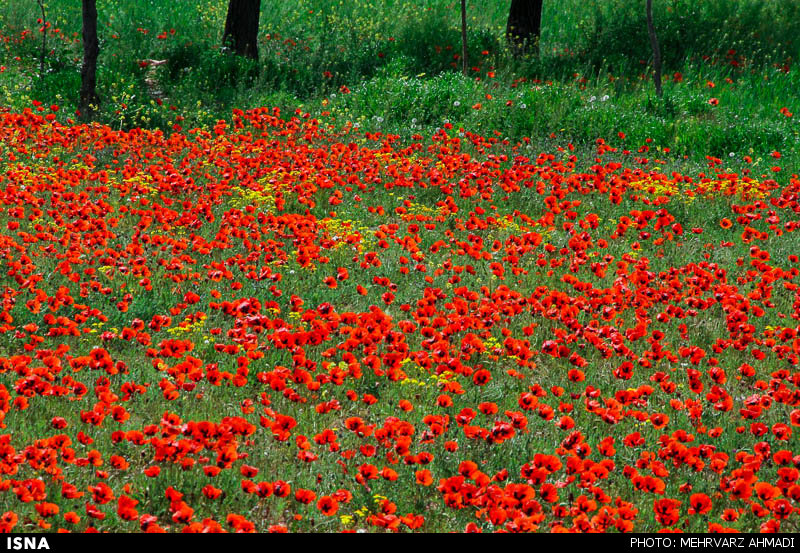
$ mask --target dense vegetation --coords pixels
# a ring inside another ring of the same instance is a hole
[[[476,79],[464,79],[455,70],[460,49],[458,6],[456,2],[326,1],[262,2],[260,62],[227,56],[219,51],[226,4],[217,0],[191,2],[104,2],[99,11],[101,47],[99,79],[103,121],[114,128],[210,125],[229,116],[232,109],[276,105],[291,113],[298,105],[315,117],[329,112],[325,121],[340,125],[349,120],[367,129],[401,134],[429,134],[448,121],[457,127],[484,132],[495,130],[515,141],[526,136],[542,144],[553,131],[564,141],[585,144],[623,132],[638,145],[648,138],[674,154],[721,157],[795,151],[798,136],[796,121],[780,112],[795,98],[800,79],[791,68],[798,51],[800,8],[796,3],[722,0],[713,2],[669,1],[655,2],[655,17],[664,56],[666,91],[664,99],[655,100],[649,75],[650,50],[642,6],[629,2],[545,2],[541,57],[515,60],[508,53],[503,35],[507,4],[495,1],[469,11],[469,61]],[[0,100],[19,111],[33,100],[61,105],[69,115],[77,104],[80,56],[80,5],[65,1],[48,1],[49,32],[45,75],[38,76],[41,38],[36,22],[41,17],[35,2],[19,1],[0,6],[0,27],[4,40]],[[165,65],[148,69],[146,60],[167,60]]]
[[[665,69],[664,96],[653,93],[643,2],[545,2],[540,56],[511,56],[503,37],[508,2],[493,2],[469,12],[470,79],[460,74],[458,2],[263,1],[258,62],[219,51],[226,2],[101,2],[97,122],[77,122],[81,46],[79,5],[48,1],[44,26],[36,1],[0,5],[0,425],[0,531],[77,531],[784,531],[800,531],[800,371],[800,243],[797,106],[800,7],[796,2],[656,1],[655,14]],[[40,72],[43,31],[48,52]]]

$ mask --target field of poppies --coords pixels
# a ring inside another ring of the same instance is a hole
[[[579,158],[568,144],[536,155],[518,145],[451,127],[401,146],[394,136],[333,127],[302,112],[238,111],[212,128],[171,133],[58,124],[54,107],[40,106],[0,119],[2,295],[0,414],[6,433],[0,437],[0,496],[3,530],[220,531],[445,531],[728,531],[798,531],[800,458],[795,432],[800,422],[798,243],[800,178],[782,173],[776,151],[772,173],[758,177],[726,172],[717,158],[700,174],[661,173],[646,144],[630,149],[623,134],[597,142],[591,155]]]
[[[163,3],[115,0],[101,3],[97,122],[76,122],[80,51],[80,5],[68,0],[50,0],[42,21],[35,1],[0,4],[0,532],[74,532],[800,532],[800,202],[797,45],[800,5],[785,1],[656,2],[665,64],[664,98],[652,95],[646,31],[634,2],[546,1],[540,57],[511,60],[502,37],[507,5],[470,11],[470,76],[458,74],[458,2],[299,0],[262,9],[259,62],[236,59],[218,51],[225,2],[210,0]]]

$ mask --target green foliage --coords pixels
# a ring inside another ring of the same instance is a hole
[[[222,53],[219,47],[227,2],[203,0],[170,3],[117,0],[99,6],[101,50],[98,78],[102,121],[120,128],[142,125],[165,128],[210,124],[229,116],[231,109],[268,105],[290,110],[300,108],[314,116],[329,114],[335,124],[356,123],[365,128],[408,136],[429,133],[446,122],[483,132],[498,130],[504,138],[544,143],[552,133],[581,145],[622,132],[639,145],[647,139],[679,156],[767,154],[775,149],[790,157],[796,155],[798,136],[796,120],[781,113],[781,108],[800,109],[793,104],[800,81],[792,63],[799,51],[795,37],[800,35],[800,5],[788,1],[725,0],[705,2],[670,0],[655,2],[655,19],[665,63],[665,99],[655,100],[649,75],[650,51],[643,7],[633,1],[574,1],[545,3],[541,56],[516,59],[509,54],[503,37],[508,2],[469,6],[469,61],[474,79],[459,76],[460,18],[456,3],[434,0],[421,3],[395,0],[362,0],[338,3],[325,0],[264,3],[260,23],[260,60],[255,62]],[[76,107],[81,55],[79,5],[62,0],[47,3],[52,18],[45,76],[38,76],[39,37],[36,1],[26,0],[0,6],[3,40],[0,50],[5,68],[0,85],[0,104],[19,111],[35,100],[62,105],[61,117],[68,117]],[[164,59],[168,63],[158,68],[140,62]]]

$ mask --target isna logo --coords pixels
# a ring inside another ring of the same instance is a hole
[[[46,538],[44,537],[6,537],[6,544],[7,550],[40,550],[44,549],[49,550],[50,548]]]

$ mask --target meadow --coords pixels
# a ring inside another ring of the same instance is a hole
[[[0,9],[0,531],[220,532],[492,532],[796,532],[800,530],[800,369],[800,241],[797,110],[799,5],[782,1],[657,2],[655,14],[665,59],[665,96],[654,96],[644,12],[624,2],[546,2],[540,57],[512,58],[504,45],[505,1],[469,11],[471,77],[459,74],[459,15],[455,2],[333,1],[263,2],[258,63],[219,52],[225,2],[102,2],[98,121],[86,125],[75,116],[80,78],[80,9],[74,2],[49,1],[44,26],[36,2],[7,2]],[[40,72],[42,33],[49,48]]]

